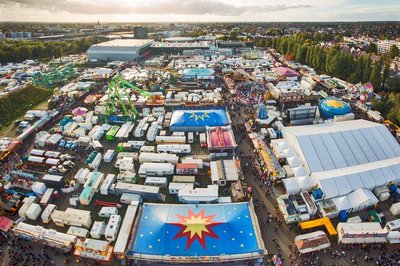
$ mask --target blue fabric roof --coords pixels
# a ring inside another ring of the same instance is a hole
[[[170,127],[191,127],[220,126],[224,126],[229,124],[229,122],[226,111],[223,109],[205,109],[201,110],[194,109],[190,110],[184,109],[186,110],[175,110],[173,113],[170,124]]]
[[[331,98],[327,98],[322,100],[320,106],[320,110],[323,116],[327,118],[332,118],[336,115],[344,115],[348,113],[350,113],[351,109],[349,105],[343,101]]]
[[[189,69],[185,69],[183,72],[183,77],[187,77],[204,76],[210,76],[214,74],[214,70],[213,69],[205,68],[191,68]]]
[[[230,203],[228,204],[210,204],[188,205],[150,204],[144,204],[140,222],[137,231],[136,238],[132,246],[128,250],[128,257],[137,254],[181,256],[211,256],[249,253],[256,252],[262,254],[263,250],[259,250],[256,236],[253,225],[248,203]]]

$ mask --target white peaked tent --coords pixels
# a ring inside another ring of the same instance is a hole
[[[286,149],[284,151],[284,155],[285,153],[286,158],[289,157],[296,156],[296,155],[293,149],[291,148]]]
[[[301,192],[301,188],[299,182],[297,178],[293,177],[294,178],[290,178],[282,179],[283,184],[286,190],[287,194],[291,195],[295,194],[299,194]]]
[[[286,159],[288,163],[292,168],[301,166],[302,164],[302,163],[298,157],[296,156],[292,156],[287,158]]]
[[[308,176],[304,176],[296,177],[301,188],[301,191],[311,191],[317,184],[317,180],[307,175]]]
[[[301,164],[300,166],[292,168],[292,170],[294,174],[294,176],[299,177],[306,176],[308,175],[305,169]]]
[[[344,210],[348,212],[354,212],[362,210],[374,205],[378,203],[379,201],[373,193],[369,190],[361,188],[360,188],[344,196],[332,199],[338,210]]]
[[[293,194],[297,194],[304,191],[310,191],[316,186],[317,182],[316,180],[308,176],[303,176],[299,177],[296,177],[283,179],[282,181],[288,194],[292,195]]]

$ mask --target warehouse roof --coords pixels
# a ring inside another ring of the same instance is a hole
[[[114,39],[116,40],[112,40],[96,44],[95,44],[90,47],[139,47],[145,45],[150,45],[154,41],[150,39]]]

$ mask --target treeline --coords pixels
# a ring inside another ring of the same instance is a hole
[[[32,85],[28,85],[18,90],[12,92],[0,98],[0,129],[4,128],[16,119],[26,113],[26,111],[48,99],[52,94],[52,90],[40,88],[38,88]]]
[[[17,62],[21,62],[28,59],[39,59],[37,60],[55,58],[70,54],[86,52],[87,49],[93,44],[95,44],[101,41],[100,38],[94,37],[84,38],[76,40],[60,41],[49,42],[26,40],[17,41],[9,40],[0,41],[0,63]]]
[[[291,36],[285,36],[274,38],[266,38],[255,40],[254,44],[258,47],[271,47],[285,55],[287,59],[311,66],[318,72],[327,74],[347,81],[353,83],[363,82],[364,83],[370,81],[377,93],[383,90],[390,91],[400,91],[396,81],[389,79],[389,61],[387,57],[381,57],[379,61],[373,62],[371,54],[361,55],[356,58],[351,53],[344,51],[337,45],[327,47],[323,47],[319,44],[322,41],[334,43],[341,40],[341,37],[331,34],[302,34]]]

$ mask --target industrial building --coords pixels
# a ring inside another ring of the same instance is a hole
[[[88,49],[87,54],[89,62],[110,61],[132,61],[137,59],[144,53],[148,50],[153,41],[149,39],[117,39],[93,45]]]

